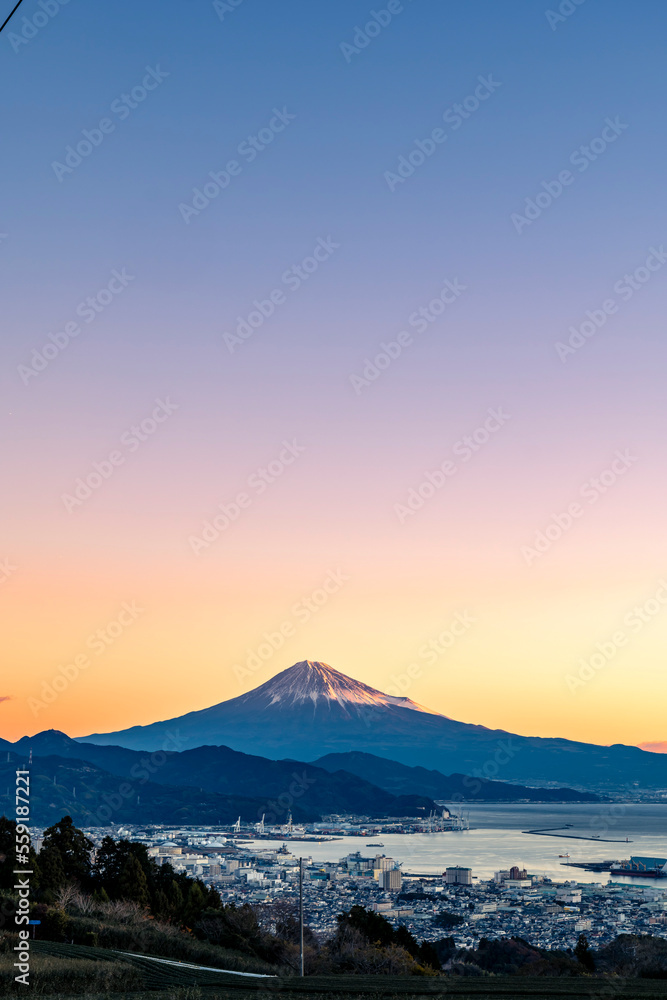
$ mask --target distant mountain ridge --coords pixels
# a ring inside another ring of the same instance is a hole
[[[153,750],[172,746],[175,736],[182,750],[205,745],[232,746],[237,750],[275,759],[313,760],[331,753],[362,751],[407,765],[434,768],[444,774],[454,773],[537,786],[564,785],[578,789],[608,792],[667,788],[667,756],[621,745],[608,747],[555,738],[528,737],[452,720],[406,699],[392,697],[356,681],[318,661],[301,661],[250,692],[219,704],[166,721],[80,738],[84,742]]]
[[[599,795],[587,792],[580,792],[570,788],[536,788],[468,776],[460,774],[444,775],[436,770],[408,766],[363,752],[349,752],[327,755],[313,762],[317,766],[333,771],[343,770],[363,778],[394,794],[404,794],[408,789],[414,793],[430,796],[437,800],[446,800],[449,804],[461,801],[478,802],[591,802],[602,801]]]
[[[33,822],[47,826],[66,813],[85,826],[130,823],[228,824],[240,816],[244,822],[255,823],[264,816],[267,824],[283,824],[291,811],[295,823],[314,821],[329,813],[353,813],[381,817],[390,815],[423,818],[436,808],[435,799],[477,801],[593,801],[598,797],[569,789],[557,790],[526,789],[501,782],[482,782],[462,776],[448,776],[363,754],[335,755],[312,763],[290,760],[276,761],[234,751],[227,747],[206,746],[180,752],[146,752],[79,742],[51,729],[11,744],[0,740],[9,760],[0,762],[0,787],[7,787],[7,795],[0,794],[0,808],[11,814],[10,794],[12,769],[32,755],[31,777]]]
[[[175,824],[194,825],[232,824],[240,814],[244,820],[253,821],[264,806],[263,799],[244,796],[226,796],[203,792],[200,788],[175,786],[147,781],[129,781],[83,760],[52,755],[34,756],[30,771],[30,816],[32,825],[45,827],[59,821],[63,815],[70,815],[77,825],[90,827],[126,824]],[[16,769],[27,765],[27,754],[7,752],[0,760],[0,815],[15,816],[13,787]],[[313,816],[296,804],[293,816],[296,822],[311,820]]]
[[[43,800],[61,797],[64,808],[75,810],[85,824],[94,825],[94,818],[103,819],[111,805],[115,822],[182,822],[229,823],[240,815],[245,822],[258,822],[264,813],[267,823],[284,823],[291,811],[295,821],[315,821],[327,813],[352,813],[383,817],[424,817],[437,807],[431,797],[409,790],[395,795],[350,772],[320,768],[314,764],[297,761],[276,761],[238,752],[226,747],[200,747],[178,753],[158,751],[151,754],[123,748],[80,743],[52,729],[10,744],[3,740],[0,745],[10,758],[19,754],[24,761],[32,751],[31,783],[33,815],[41,815],[47,804]],[[79,789],[76,795],[71,792],[76,785]],[[45,773],[50,779],[44,784]]]

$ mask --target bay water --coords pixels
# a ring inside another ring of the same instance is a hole
[[[320,843],[289,841],[288,848],[297,856],[312,857],[314,862],[331,862],[357,851],[368,858],[382,853],[400,862],[404,873],[436,875],[452,864],[471,867],[475,878],[490,878],[495,871],[516,865],[535,875],[545,875],[557,881],[606,882],[611,878],[608,872],[596,873],[565,866],[569,862],[622,860],[633,855],[667,858],[667,803],[527,804],[472,804],[463,806],[463,815],[470,823],[470,830],[411,835],[386,834],[364,837],[351,836]],[[615,877],[614,881],[650,885],[667,885],[653,880]],[[253,842],[252,846],[269,849],[281,846],[283,840]],[[546,835],[533,835],[522,831],[556,828]],[[366,846],[382,842],[382,847]]]

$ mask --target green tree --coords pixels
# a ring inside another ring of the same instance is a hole
[[[166,893],[170,907],[172,907],[174,916],[180,919],[183,911],[184,903],[184,898],[183,893],[178,883],[175,879],[172,879],[169,884]]]
[[[222,906],[222,901],[219,892],[212,887],[205,887],[206,897],[205,905],[207,908],[220,909]]]
[[[123,861],[118,850],[118,846],[111,836],[106,835],[103,839],[97,852],[93,869],[93,876],[98,889],[103,888],[110,896],[114,896],[123,865]]]
[[[238,907],[234,902],[215,909],[203,910],[195,932],[213,943],[229,949],[265,957],[261,949],[262,935],[256,911],[247,902]]]
[[[574,951],[575,956],[579,962],[587,972],[592,973],[595,969],[595,961],[594,956],[590,949],[587,937],[581,933]]]
[[[57,823],[45,830],[43,846],[39,857],[40,867],[42,863],[42,855],[48,856],[51,851],[58,850],[66,880],[74,881],[84,888],[90,887],[92,866],[91,861],[91,852],[94,845],[74,824],[70,816],[65,816]]]
[[[394,938],[394,931],[392,925],[380,914],[370,911],[359,905],[355,905],[346,913],[339,915],[337,919],[340,931],[348,927],[359,931],[367,941],[384,946],[391,944]]]
[[[337,916],[338,924],[337,937],[341,943],[349,937],[348,931],[359,933],[368,944],[383,949],[397,949],[406,953],[414,959],[435,969],[440,969],[440,962],[436,949],[427,944],[420,945],[411,933],[403,925],[395,929],[382,915],[368,910],[356,904],[349,912]]]
[[[127,879],[125,874],[131,862],[135,862],[129,867],[135,871],[138,864],[143,876],[142,885],[146,890],[147,898],[145,902],[150,903],[155,895],[157,866],[149,856],[145,845],[123,839],[116,841],[105,835],[97,853],[93,871],[94,882],[97,887],[104,887],[111,898],[116,899],[121,898],[130,899]]]
[[[134,902],[142,906],[148,906],[150,901],[147,879],[138,859],[132,855],[127,858],[119,876],[118,889],[120,898]]]
[[[193,927],[195,923],[199,920],[206,905],[206,897],[200,886],[197,882],[193,881],[190,886],[185,903],[183,915],[183,922],[189,927]]]
[[[44,914],[40,914],[41,924],[40,931],[40,935],[48,940],[58,941],[62,941],[66,939],[67,929],[70,919],[62,909],[48,907]]]
[[[46,902],[54,902],[58,891],[67,881],[61,853],[57,847],[52,846],[47,849],[42,848],[39,855],[40,883],[41,895]]]

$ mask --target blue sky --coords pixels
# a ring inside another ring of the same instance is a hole
[[[521,545],[621,447],[637,447],[643,456],[626,495],[616,491],[607,513],[543,592],[545,615],[555,587],[591,576],[588,598],[602,617],[625,598],[627,583],[650,586],[664,554],[658,541],[666,484],[661,460],[664,420],[664,274],[659,271],[564,364],[554,346],[614,293],[614,283],[640,266],[664,237],[664,3],[561,2],[563,21],[547,17],[547,2],[405,2],[358,53],[348,47],[387,4],[243,1],[228,11],[209,2],[67,3],[47,20],[37,0],[26,0],[0,39],[3,153],[0,258],[3,289],[2,388],[6,470],[17,486],[14,501],[4,500],[20,556],[42,548],[82,585],[104,576],[112,559],[131,578],[196,524],[287,439],[301,434],[312,456],[277,492],[253,538],[232,547],[212,578],[224,589],[228,572],[266,561],[255,587],[271,589],[284,559],[296,581],[307,565],[314,580],[337,554],[359,552],[361,576],[394,552],[387,615],[401,622],[405,582],[424,564],[424,592],[411,589],[408,603],[435,601],[439,566],[446,601],[455,602],[453,577],[480,568],[467,593],[486,592],[489,580],[509,574],[516,607],[507,612],[510,643],[521,644],[525,600],[535,592],[518,555]],[[392,504],[497,404],[512,411],[511,430],[483,456],[459,507],[440,506],[413,549],[393,537]],[[60,495],[166,392],[182,407],[145,459],[75,523],[59,507]],[[372,384],[357,396],[350,380],[449,279],[467,291]],[[105,289],[115,269],[133,276],[124,289],[28,386],[18,373],[55,332],[76,319],[79,303]],[[339,245],[232,355],[223,339],[322,241]],[[186,224],[179,207],[234,158],[242,166],[227,188]],[[445,128],[446,140],[392,192],[385,176],[437,128]],[[574,180],[519,233],[511,219],[567,168]],[[226,662],[253,641],[255,589],[248,583],[243,624],[229,650],[216,646],[210,662]],[[105,118],[114,128],[68,175],[53,167]],[[495,80],[493,92],[456,129],[442,115],[474,93],[481,78]],[[294,117],[250,163],[238,147],[276,119],[276,112]],[[583,172],[570,161],[577,148],[598,142],[611,119],[618,132]],[[152,70],[162,81],[127,113],[115,111]],[[431,629],[409,612],[402,626],[406,649]],[[587,642],[578,624],[565,659]],[[491,633],[474,660],[488,663]],[[309,648],[307,656],[327,660],[327,649]],[[269,603],[256,613],[262,621],[275,614]],[[566,670],[562,659],[551,683],[555,688]],[[354,628],[341,648],[352,650]]]

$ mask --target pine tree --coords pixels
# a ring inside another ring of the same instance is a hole
[[[118,846],[111,836],[106,835],[103,839],[97,852],[93,872],[94,877],[98,886],[102,886],[113,896],[123,865],[123,859],[119,855]]]
[[[574,951],[575,956],[581,965],[589,972],[593,972],[595,968],[595,963],[594,956],[590,949],[587,937],[581,933]]]
[[[120,898],[134,902],[142,906],[148,906],[150,901],[146,876],[136,856],[129,856],[120,873],[118,888]]]
[[[41,867],[42,855],[52,849],[58,849],[66,880],[75,881],[85,888],[89,885],[91,877],[91,852],[94,845],[81,831],[75,827],[70,816],[65,816],[57,823],[45,830],[43,846],[39,858]]]
[[[206,903],[206,897],[200,886],[197,882],[192,882],[189,889],[185,905],[183,916],[184,923],[190,928],[192,928],[201,915]]]
[[[52,845],[47,848],[43,847],[39,854],[40,888],[45,902],[53,902],[59,890],[67,881],[61,854],[58,848]]]
[[[184,898],[180,887],[176,879],[172,879],[166,889],[166,893],[169,905],[169,915],[171,919],[181,921],[184,907]]]

